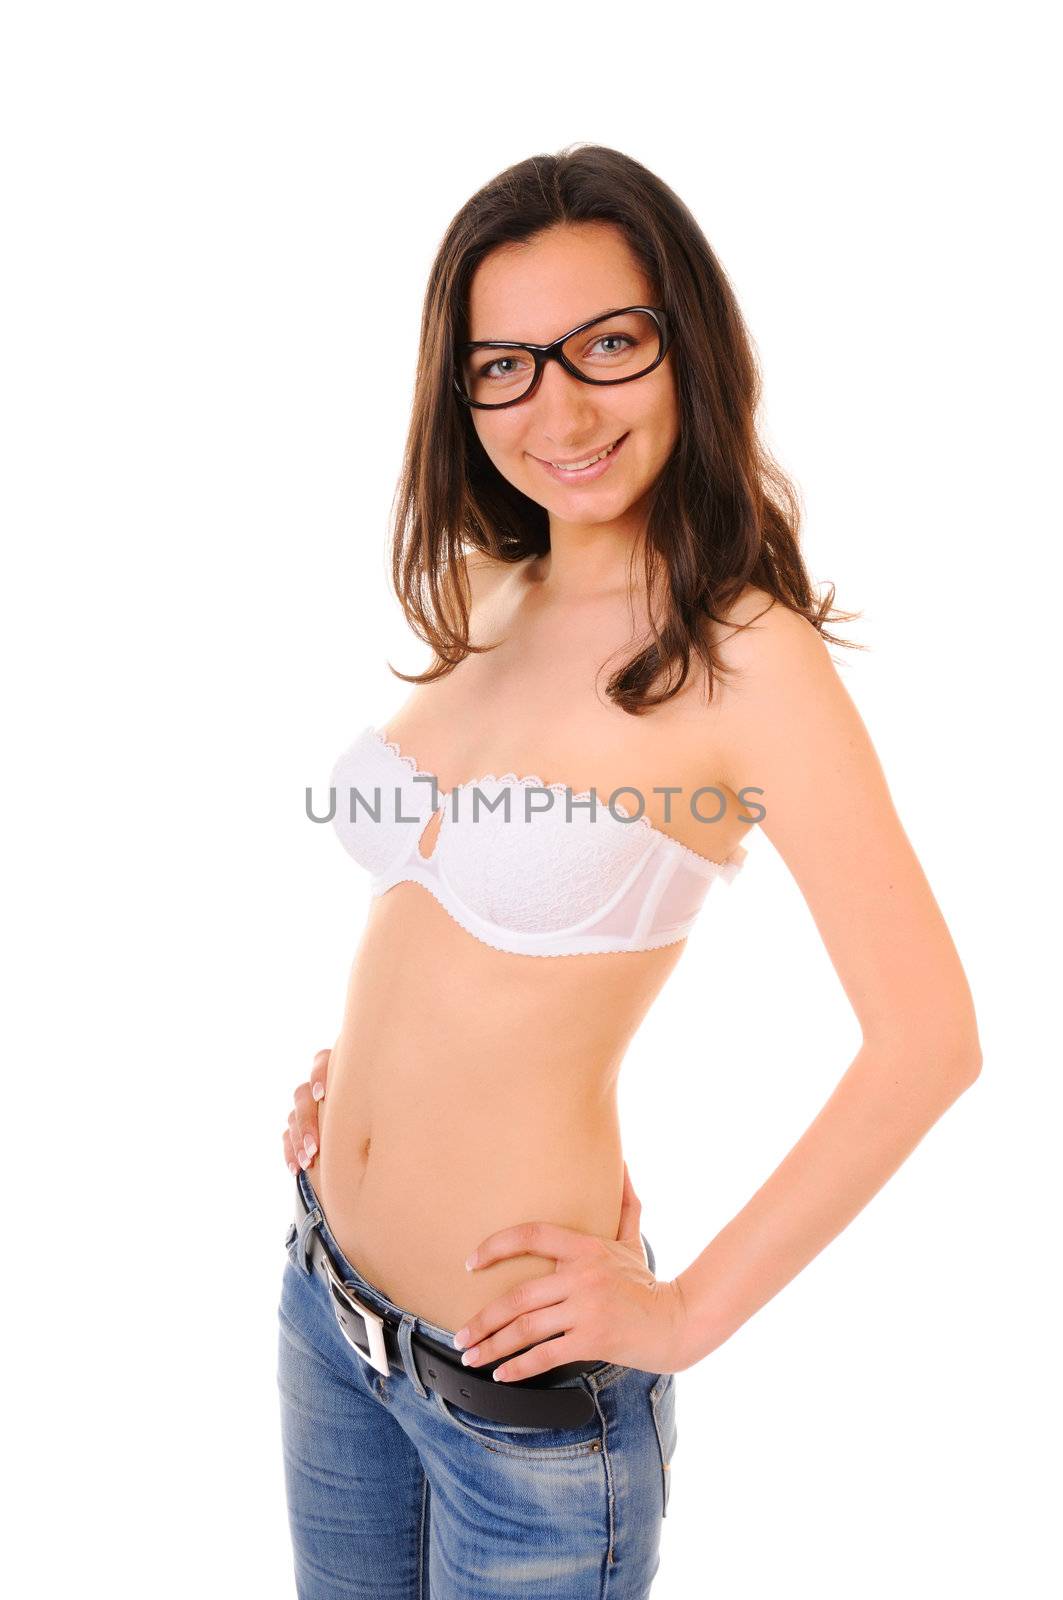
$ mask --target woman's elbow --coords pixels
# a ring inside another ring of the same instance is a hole
[[[887,1029],[863,1029],[863,1045],[873,1053],[902,1059],[917,1067],[920,1077],[931,1075],[958,1092],[972,1084],[980,1075],[982,1064],[982,1050],[974,1015],[952,1013],[937,1014],[932,1021],[924,1011],[920,1016],[914,1013],[903,1023],[896,1013]]]
[[[977,1022],[973,1006],[969,1001],[962,1009],[958,1022],[954,1020],[953,1057],[960,1074],[972,1083],[980,1076],[982,1064],[982,1051]]]
[[[980,1074],[982,1066],[982,1051],[976,1023],[972,1017],[969,1022],[947,1035],[940,1052],[951,1076],[959,1082],[962,1089],[968,1087],[976,1081]]]

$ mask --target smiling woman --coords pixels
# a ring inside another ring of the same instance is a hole
[[[692,215],[661,180],[619,152],[592,145],[519,163],[472,196],[449,225],[428,279],[411,426],[396,501],[391,573],[412,631],[433,653],[406,702],[350,742],[333,767],[332,818],[344,847],[371,876],[370,912],[350,975],[341,1032],[296,1094],[284,1150],[297,1183],[280,1307],[279,1368],[286,1478],[298,1592],[304,1597],[390,1594],[466,1600],[647,1596],[656,1570],[677,1435],[675,1375],[713,1351],[843,1229],[979,1070],[973,1006],[953,945],[891,803],[876,753],[825,649],[833,597],[817,598],[800,554],[795,495],[757,438],[758,373],[732,289]],[[623,1155],[616,1091],[625,1051],[718,888],[735,880],[758,821],[797,879],[860,1021],[864,1045],[829,1105],[753,1200],[682,1274],[660,1280]],[[818,803],[823,774],[830,774],[830,813]]]

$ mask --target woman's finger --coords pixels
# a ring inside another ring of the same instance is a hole
[[[288,1126],[283,1139],[284,1157],[289,1168],[294,1174],[301,1168],[305,1171],[313,1161],[319,1145],[319,1131],[317,1103],[324,1096],[330,1050],[324,1049],[314,1055],[309,1082],[297,1086],[293,1096],[293,1110],[289,1113]]]
[[[529,1378],[563,1365],[574,1360],[586,1360],[586,1356],[580,1353],[578,1341],[566,1333],[561,1337],[546,1340],[536,1345],[525,1353],[496,1368],[492,1374],[494,1381],[505,1382]]]
[[[546,1308],[556,1309],[569,1295],[572,1285],[568,1276],[561,1271],[526,1280],[488,1302],[454,1336],[456,1347],[470,1351],[477,1347],[481,1352],[487,1346],[488,1354],[481,1359],[491,1359],[491,1350],[497,1355],[504,1352],[494,1348],[494,1336],[507,1327],[514,1327],[518,1321],[529,1319],[525,1326],[530,1327],[530,1319]],[[508,1350],[519,1348],[519,1344],[509,1344]],[[530,1336],[522,1342],[531,1343]]]
[[[532,1221],[501,1229],[484,1238],[466,1260],[466,1268],[471,1271],[493,1264],[505,1258],[527,1254],[539,1255],[556,1261],[571,1260],[604,1248],[601,1240],[572,1228],[543,1221]]]
[[[303,1143],[303,1137],[298,1125],[295,1112],[293,1107],[288,1119],[290,1136],[294,1157],[300,1167],[304,1170],[310,1165],[310,1159]]]
[[[508,1362],[505,1370],[499,1370],[499,1383],[508,1378],[522,1378],[574,1360],[589,1360],[591,1356],[583,1343],[583,1330],[576,1330],[576,1308],[568,1296],[560,1296],[551,1304],[543,1304],[539,1310],[524,1309],[500,1330],[467,1347],[460,1364],[475,1371],[523,1350],[516,1363]],[[557,1284],[557,1277],[534,1281]]]
[[[570,1333],[573,1318],[571,1308],[566,1302],[560,1302],[534,1312],[523,1313],[495,1334],[470,1347],[462,1356],[463,1365],[476,1369],[544,1342],[549,1342],[552,1347],[560,1336]]]
[[[288,1166],[293,1175],[297,1174],[299,1169],[294,1157],[294,1152],[291,1139],[290,1130],[286,1128],[283,1137],[283,1150],[285,1159]]]
[[[320,1051],[315,1055],[309,1079],[312,1097],[315,1102],[323,1098],[325,1091],[330,1051],[326,1049]]]
[[[302,1083],[296,1087],[294,1098],[294,1113],[300,1136],[307,1155],[312,1162],[317,1152],[319,1135],[317,1104],[312,1096],[310,1083]]]

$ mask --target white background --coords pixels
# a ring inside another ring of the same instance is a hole
[[[3,317],[6,1049],[9,1156],[5,1421],[16,1545],[11,1593],[169,1597],[293,1595],[275,1391],[276,1312],[293,1184],[279,1151],[291,1088],[337,1032],[347,971],[367,903],[364,878],[302,804],[356,730],[395,711],[408,691],[386,668],[424,663],[387,588],[383,542],[407,422],[423,284],[445,226],[466,197],[505,165],[582,139],[616,146],[652,168],[691,206],[732,279],[764,366],[764,432],[803,492],[805,556],[815,581],[833,580],[867,653],[835,651],[973,984],[985,1057],[982,1075],[845,1233],[724,1346],[679,1378],[679,1439],[655,1600],[971,1596],[1058,1593],[1058,1387],[1059,855],[1049,760],[1055,753],[1059,269],[1051,244],[1054,65],[1040,5],[465,7],[438,9],[186,3],[10,7],[0,37]],[[630,1050],[621,1088],[626,1151],[662,1277],[679,1273],[750,1198],[825,1102],[858,1046],[857,1027],[799,893],[766,839],[755,836],[743,876],[710,902],[675,975]]]

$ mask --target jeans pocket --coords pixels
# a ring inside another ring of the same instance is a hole
[[[672,1460],[677,1442],[677,1433],[675,1387],[675,1373],[667,1373],[660,1376],[650,1391],[650,1402],[660,1453],[662,1484],[662,1515],[667,1515],[670,1492]]]
[[[446,1399],[438,1389],[432,1389],[431,1398],[438,1413],[452,1426],[487,1450],[512,1457],[555,1460],[569,1457],[593,1454],[602,1450],[602,1424],[596,1409],[590,1421],[570,1427],[516,1425],[482,1417]]]

